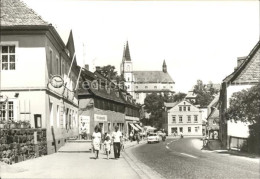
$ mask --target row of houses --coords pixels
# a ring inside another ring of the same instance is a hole
[[[32,128],[47,128],[47,142],[48,154],[56,152],[70,137],[78,138],[82,123],[88,129],[87,133],[91,134],[95,125],[100,123],[103,132],[108,132],[112,130],[114,125],[119,125],[121,130],[127,133],[131,130],[138,130],[139,125],[132,124],[139,121],[139,108],[131,98],[124,88],[119,88],[112,82],[113,88],[104,90],[103,82],[99,87],[82,88],[85,80],[91,82],[102,80],[108,80],[97,72],[91,73],[86,69],[82,69],[82,71],[79,84],[77,83],[80,71],[75,54],[75,48],[72,31],[66,44],[64,43],[57,31],[51,24],[45,21],[24,3],[18,0],[1,0],[1,11],[0,28],[1,26],[0,46],[0,121],[12,120],[13,121],[26,120],[30,122]]]

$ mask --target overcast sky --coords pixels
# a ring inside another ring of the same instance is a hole
[[[92,69],[93,65],[102,66],[110,64],[115,66],[118,72],[120,71],[120,65],[122,58],[124,45],[127,40],[129,41],[130,51],[134,70],[162,70],[163,61],[165,58],[169,73],[175,82],[175,91],[188,92],[199,78],[206,83],[211,80],[214,83],[221,83],[222,80],[233,71],[236,64],[237,57],[248,55],[251,50],[259,39],[259,1],[179,1],[108,1],[60,0],[24,0],[28,6],[35,10],[42,18],[55,26],[66,45],[70,29],[73,29],[74,35],[84,41],[86,48],[86,62]]]

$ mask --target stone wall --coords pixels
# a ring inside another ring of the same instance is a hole
[[[47,154],[46,130],[47,129],[0,129],[0,161],[4,162],[9,164],[16,163],[27,160],[32,158],[36,158]]]

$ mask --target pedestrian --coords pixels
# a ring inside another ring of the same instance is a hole
[[[130,133],[130,140],[132,143],[133,139],[134,133],[132,130]]]
[[[121,158],[120,157],[120,149],[122,141],[122,134],[118,129],[120,128],[117,126],[115,126],[115,130],[112,134],[113,144],[114,151],[114,155],[115,159]]]
[[[139,144],[140,140],[140,133],[138,132],[137,131],[136,136],[137,144]]]
[[[99,151],[100,150],[101,138],[100,126],[99,125],[95,125],[97,126],[94,128],[93,136],[92,134],[92,140],[93,150],[95,154],[95,159],[98,159]]]
[[[107,157],[107,159],[109,159],[109,155],[111,150],[111,144],[112,146],[111,141],[109,136],[106,136],[104,143],[104,147]]]
[[[121,141],[121,147],[120,147],[122,152],[123,150],[124,152],[124,145],[126,138],[122,132],[122,141],[121,139],[122,143]]]

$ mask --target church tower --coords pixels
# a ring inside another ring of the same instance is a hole
[[[127,40],[126,45],[124,48],[122,61],[121,66],[121,75],[122,73],[126,81],[125,84],[127,88],[127,90],[134,98],[134,87],[133,70],[133,65],[132,63],[130,54],[128,41]]]
[[[163,62],[162,71],[165,73],[167,73],[167,66],[165,60]]]

